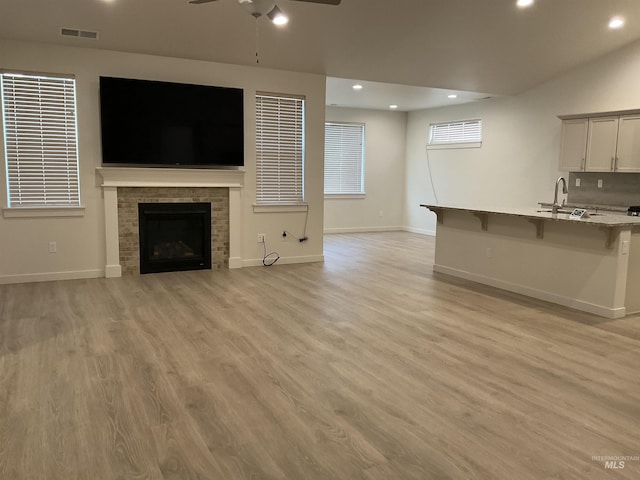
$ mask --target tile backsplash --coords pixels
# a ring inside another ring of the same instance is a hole
[[[626,207],[633,205],[640,205],[640,173],[604,173],[582,172],[573,172],[569,174],[568,187],[569,191],[567,203],[574,204]],[[602,180],[602,188],[598,188],[598,180]],[[576,179],[580,179],[580,186],[576,187]]]

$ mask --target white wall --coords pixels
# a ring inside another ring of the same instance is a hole
[[[557,175],[568,173],[558,171],[560,121],[556,115],[640,108],[640,89],[637,82],[640,77],[640,41],[625,48],[578,68],[563,76],[514,97],[492,99],[458,106],[413,112],[409,114],[407,137],[405,224],[411,230],[426,233],[435,233],[435,216],[419,207],[419,203],[498,206],[535,206],[538,201],[552,201],[553,189]],[[429,123],[464,119],[481,118],[483,122],[483,145],[480,149],[428,151],[437,198],[437,203],[429,181],[425,150]]]
[[[325,214],[324,232],[345,232],[395,230],[400,229],[403,224],[404,192],[404,171],[407,113],[401,112],[355,109],[340,107],[326,107],[326,121],[335,121],[361,123],[365,124],[365,197],[344,199],[327,197],[324,202]]]
[[[245,157],[246,171],[243,195],[242,255],[245,264],[255,264],[263,253],[256,241],[257,233],[266,233],[270,250],[278,250],[283,261],[321,260],[322,256],[324,122],[325,108],[325,76],[272,70],[261,68],[97,50],[0,40],[0,68],[30,71],[75,74],[77,81],[79,148],[82,204],[86,207],[85,216],[78,218],[0,218],[0,283],[47,279],[101,276],[105,265],[105,243],[103,201],[99,175],[94,171],[101,163],[98,83],[100,75],[237,87],[245,89]],[[255,193],[255,104],[252,100],[257,90],[306,96],[306,142],[305,195],[310,206],[307,232],[308,242],[281,242],[281,233],[284,229],[302,233],[305,213],[254,213]],[[0,195],[4,207],[7,203],[5,173],[3,165]],[[48,241],[57,241],[58,253],[48,253]]]

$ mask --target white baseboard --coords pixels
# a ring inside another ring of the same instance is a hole
[[[541,300],[557,304],[612,319],[623,318],[626,314],[626,307],[614,308],[598,305],[548,292],[490,277],[440,265],[434,265],[433,271],[460,278],[531,297]]]
[[[11,284],[24,283],[41,282],[63,280],[85,279],[92,278],[101,278],[105,276],[105,271],[98,269],[96,270],[70,271],[66,272],[56,272],[31,274],[11,275],[6,275],[0,276],[0,284]]]
[[[229,264],[229,269],[238,269],[243,267],[243,261],[241,257],[231,257],[230,256],[228,266]]]
[[[356,227],[334,228],[325,228],[324,231],[325,234],[350,233],[358,233],[379,232],[398,231],[402,231],[404,227],[398,226],[372,226],[370,227]]]
[[[403,231],[407,231],[408,232],[413,233],[430,236],[435,236],[436,234],[436,230],[422,229],[407,226],[402,228]]]
[[[324,255],[311,255],[309,256],[286,257],[282,257],[277,261],[276,265],[292,264],[305,263],[324,262]],[[243,261],[243,267],[263,266],[262,258],[257,259],[248,259]]]
[[[108,278],[117,278],[122,276],[122,270],[121,265],[117,264],[115,265],[106,265],[105,268],[105,277]]]

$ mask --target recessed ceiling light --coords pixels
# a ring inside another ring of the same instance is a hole
[[[524,8],[532,6],[534,2],[534,0],[517,0],[517,1],[516,5],[520,8]]]
[[[356,84],[352,86],[353,90],[359,91],[363,89],[363,85],[359,84]]]
[[[453,99],[457,98],[457,94],[449,94],[448,97],[449,99]]]
[[[610,29],[618,29],[622,27],[623,27],[625,22],[623,18],[619,16],[615,16],[610,19],[610,20],[608,25]]]
[[[390,105],[389,104],[389,108],[393,110],[394,110],[398,109],[398,105],[394,104]]]

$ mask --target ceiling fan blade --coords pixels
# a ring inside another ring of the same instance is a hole
[[[342,0],[292,0],[295,1],[305,2],[322,4],[333,5],[340,5],[341,1]]]
[[[213,2],[218,0],[189,0],[189,3],[192,4],[201,4]]]

